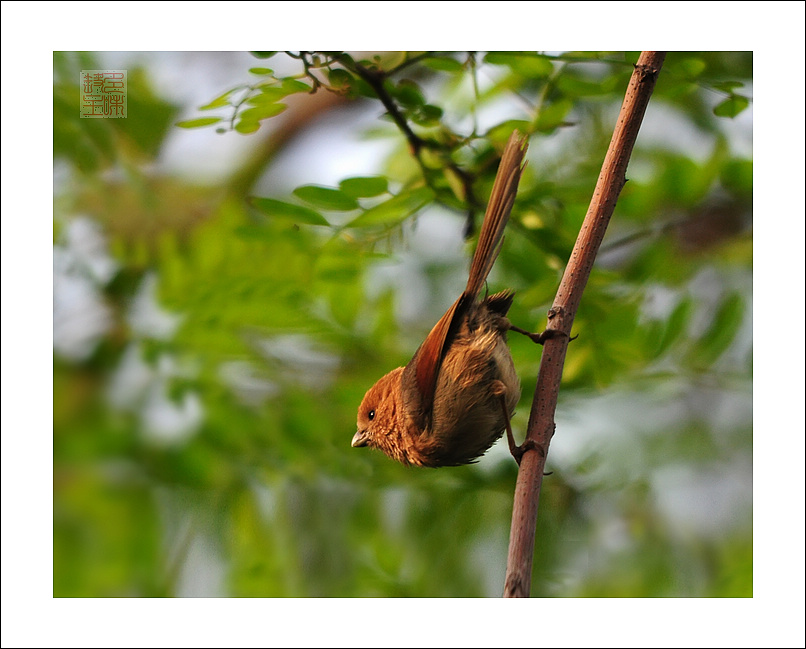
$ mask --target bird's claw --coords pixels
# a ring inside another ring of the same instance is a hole
[[[527,439],[519,446],[511,445],[510,451],[518,465],[520,466],[522,458],[526,451],[531,450],[535,450],[541,453],[541,448],[533,439]]]
[[[578,336],[578,335],[571,337],[567,334],[557,329],[548,329],[540,333],[532,333],[515,326],[510,326],[510,329],[526,336],[537,344],[543,345],[548,340],[558,338],[564,336],[568,338],[569,342],[575,340]]]

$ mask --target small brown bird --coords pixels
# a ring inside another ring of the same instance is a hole
[[[514,297],[513,291],[503,291],[479,300],[479,294],[500,251],[504,232],[516,195],[527,145],[526,139],[515,130],[509,140],[497,173],[464,292],[435,325],[408,364],[385,375],[366,393],[358,410],[357,431],[352,440],[352,447],[372,446],[404,464],[429,467],[456,466],[473,462],[493,445],[506,430],[511,451],[518,461],[523,451],[515,445],[509,421],[520,398],[521,389],[506,342],[507,331],[511,329],[542,343],[545,334],[531,334],[512,325],[506,316]]]

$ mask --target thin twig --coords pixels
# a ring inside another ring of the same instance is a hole
[[[368,84],[373,90],[386,109],[391,118],[405,136],[412,152],[422,170],[425,181],[428,183],[431,170],[425,165],[421,153],[424,148],[437,149],[446,149],[432,141],[421,138],[414,132],[397,104],[384,85],[389,73],[368,68],[360,63],[347,60],[343,57],[333,56],[334,60],[338,61],[346,68],[356,74]],[[476,177],[451,160],[448,155],[445,166],[456,174],[462,183],[465,200],[468,205],[468,223],[472,224],[476,210],[481,206],[473,189]],[[467,227],[466,235],[473,228]]]
[[[530,592],[538,502],[549,444],[554,432],[554,417],[564,361],[573,321],[596,256],[621,190],[626,182],[626,169],[650,97],[665,57],[665,52],[642,52],[635,67],[596,186],[593,197],[549,315],[548,329],[558,330],[567,335],[549,338],[545,343],[526,436],[527,442],[520,466],[515,492],[504,597],[527,597]]]

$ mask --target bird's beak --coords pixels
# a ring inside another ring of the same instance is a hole
[[[367,434],[367,430],[359,430],[352,439],[351,446],[355,448],[360,447],[365,447],[368,443]]]

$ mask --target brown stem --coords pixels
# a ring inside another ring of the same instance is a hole
[[[414,155],[419,158],[420,150],[425,146],[425,142],[413,132],[407,121],[390,95],[384,86],[384,75],[373,71],[356,62],[351,68],[365,81],[371,86],[375,93],[382,103],[393,120],[404,134],[408,141]]]
[[[521,460],[515,492],[504,597],[529,597],[538,502],[549,444],[554,431],[554,417],[565,355],[574,318],[598,251],[621,190],[626,182],[626,169],[648,103],[665,57],[665,52],[642,52],[634,69],[617,122],[594,192],[590,205],[549,315],[548,329],[555,329],[569,335],[550,338],[545,343],[526,436],[528,444]]]
[[[347,61],[344,57],[334,56],[333,58],[363,79],[373,90],[386,109],[391,118],[405,136],[409,144],[411,151],[421,168],[425,179],[428,184],[429,170],[424,163],[421,154],[423,148],[440,148],[433,143],[418,136],[413,130],[393,98],[384,85],[384,81],[389,75],[402,69],[403,65],[398,66],[395,70],[384,73],[368,68],[357,62]],[[465,194],[465,199],[469,206],[467,225],[465,231],[466,237],[472,234],[475,212],[479,204],[473,189],[475,177],[448,158],[446,164],[461,180]],[[426,56],[415,57],[416,61]]]

